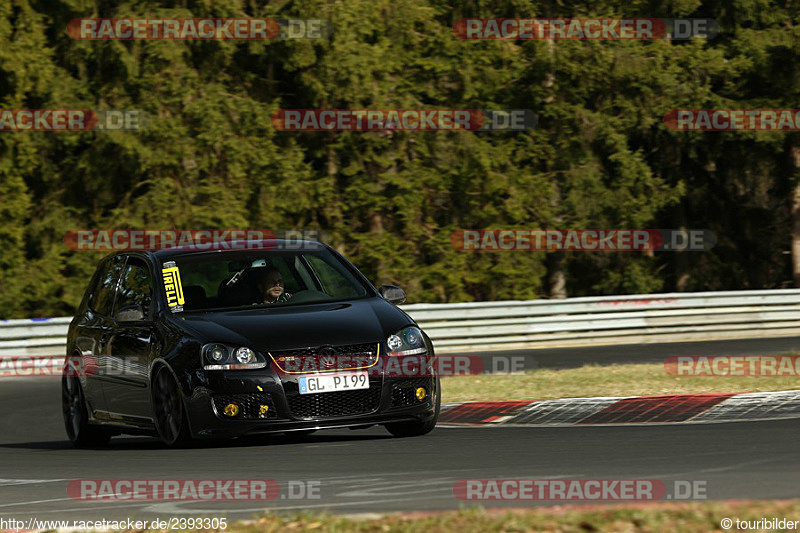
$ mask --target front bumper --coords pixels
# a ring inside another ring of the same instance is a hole
[[[395,422],[412,421],[426,422],[436,416],[434,402],[439,392],[439,383],[437,378],[412,378],[371,376],[369,389],[360,391],[330,392],[303,395],[299,394],[296,376],[278,376],[269,369],[256,371],[197,372],[185,376],[184,399],[192,435],[196,438],[215,438],[316,429],[350,428]],[[242,408],[236,418],[223,415],[223,405],[233,401]],[[408,393],[423,385],[429,393],[421,403]],[[266,416],[259,410],[260,406],[267,406]]]

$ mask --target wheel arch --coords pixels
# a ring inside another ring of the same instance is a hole
[[[189,426],[189,430],[193,435],[192,420],[188,413],[187,400],[188,397],[185,390],[187,385],[183,382],[181,380],[170,364],[164,358],[157,358],[152,364],[150,368],[149,380],[150,384],[150,394],[151,410],[154,409],[153,402],[153,380],[157,373],[163,369],[169,372],[178,387],[180,394],[182,408],[184,411],[185,417],[185,421]]]

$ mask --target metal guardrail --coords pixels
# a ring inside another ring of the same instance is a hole
[[[451,304],[417,304],[403,307],[434,340],[438,352],[608,344],[631,344],[696,340],[709,340],[800,335],[800,289],[778,290],[681,293],[573,298],[558,300],[512,301]]]
[[[447,352],[603,344],[617,344],[785,336],[800,336],[800,289],[778,290],[682,293],[572,298],[560,300],[507,301],[446,304],[416,304],[402,306],[433,339],[438,352]],[[70,318],[0,321],[0,354],[64,355],[66,333]]]
[[[45,319],[21,319],[0,321],[0,355],[65,355],[67,330],[72,317],[60,317]]]

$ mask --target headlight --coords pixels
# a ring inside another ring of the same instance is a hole
[[[401,338],[397,335],[393,335],[388,338],[387,343],[390,352],[392,352],[400,350],[402,346],[402,342]]]
[[[250,369],[257,369],[266,367],[267,363],[265,358],[248,347],[239,347],[215,343],[205,344],[201,349],[201,353],[202,365],[204,370],[227,370]]]
[[[241,347],[236,350],[235,355],[236,360],[240,363],[245,364],[253,362],[255,359],[255,353],[250,349],[246,347]]]
[[[214,344],[209,346],[207,353],[208,353],[208,358],[215,363],[220,363],[225,360],[228,356],[228,351],[226,347],[218,344]]]
[[[387,352],[389,356],[397,356],[423,354],[427,353],[427,348],[421,331],[416,327],[411,326],[404,329],[388,338],[386,342],[388,350]]]

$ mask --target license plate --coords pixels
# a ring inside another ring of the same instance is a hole
[[[350,373],[327,374],[306,376],[299,377],[299,390],[300,394],[311,394],[351,390],[365,389],[369,389],[369,380],[367,372],[354,372]]]

